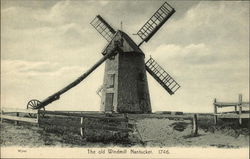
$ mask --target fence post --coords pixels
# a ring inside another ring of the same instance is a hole
[[[242,94],[239,94],[239,104],[238,102],[239,110],[239,124],[241,125],[242,124],[242,120],[241,116],[242,112]]]
[[[243,106],[239,105],[239,124],[241,125],[242,124],[242,120],[241,116],[242,112],[242,107]]]
[[[39,128],[39,117],[40,119],[39,115],[40,116],[39,112],[40,114],[40,110],[41,109],[37,110],[37,124]]]
[[[197,114],[194,114],[193,119],[193,134],[195,137],[198,133],[198,125],[197,118]]]
[[[83,117],[81,117],[80,126],[80,134],[83,138],[84,133],[83,135]]]
[[[213,105],[214,103],[214,123],[217,124],[217,114],[216,116],[217,112],[216,99],[215,97],[214,101]]]
[[[18,125],[20,123],[17,121],[15,121],[15,124]],[[17,118],[19,116],[19,112],[17,112],[16,114]]]

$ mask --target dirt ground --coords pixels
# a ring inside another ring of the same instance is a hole
[[[122,147],[139,146],[148,146],[167,147],[171,146],[190,147],[194,146],[205,147],[237,148],[245,147],[249,147],[249,130],[248,126],[249,122],[244,126],[240,126],[233,124],[229,122],[215,126],[211,126],[211,120],[205,120],[200,118],[199,124],[200,124],[199,130],[197,136],[193,136],[186,133],[175,135],[176,133],[167,131],[169,128],[163,125],[164,119],[160,123],[158,119],[144,119],[138,121],[140,132],[145,144],[139,143],[108,143],[92,142],[88,142],[84,139],[78,135],[70,134],[47,132],[40,128],[35,125],[26,124],[22,124],[16,125],[12,122],[5,122],[1,123],[1,141],[0,139],[1,146],[14,146],[37,147],[53,146],[64,147],[107,147],[118,146]],[[142,132],[140,128],[140,124],[145,130]],[[192,130],[188,126],[187,131]],[[148,128],[145,126],[146,124]]]

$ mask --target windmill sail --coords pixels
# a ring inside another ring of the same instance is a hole
[[[151,56],[150,58],[146,63],[146,69],[160,85],[171,95],[175,93],[180,87],[180,86],[165,70],[158,64],[157,63]]]
[[[160,28],[175,12],[175,9],[170,6],[166,1],[153,15],[144,25],[137,33],[137,34],[143,41],[138,45],[140,45],[145,41],[147,42]]]
[[[103,18],[99,15],[97,15],[91,22],[90,24],[106,39],[109,43],[112,39],[112,38],[116,32]]]

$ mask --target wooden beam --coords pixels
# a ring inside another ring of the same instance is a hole
[[[194,114],[193,119],[193,128],[192,132],[193,130],[193,134],[194,136],[198,135],[198,125],[197,118],[197,114]]]
[[[242,119],[248,119],[250,117],[249,113],[235,114],[237,113],[228,113],[218,114],[219,113],[215,114],[218,118],[233,118],[238,119],[240,115],[241,120]]]
[[[23,113],[33,113],[34,114],[38,113],[38,110],[27,109],[13,108],[2,107],[1,110],[3,113],[18,113],[16,112]]]
[[[83,128],[81,126],[80,128],[80,135],[83,136],[84,136],[83,132],[84,132]],[[83,125],[84,118],[82,116],[81,119],[80,124]]]
[[[214,115],[218,118],[235,118],[235,119],[239,118],[238,114],[233,113],[229,113],[227,114],[216,114]]]
[[[237,112],[237,106],[235,106],[235,112]]]
[[[239,94],[239,105],[238,103],[239,109],[239,124],[241,125],[242,124],[242,120],[241,116],[242,112],[242,105],[241,107],[242,103],[242,94]]]
[[[105,114],[103,112],[97,111],[70,111],[70,110],[56,111],[44,110],[46,111],[42,110],[39,110],[42,111],[44,111],[46,113],[70,113],[85,114]]]
[[[242,112],[242,108],[240,104],[239,107],[239,124],[241,125],[242,124],[242,120],[241,116]]]
[[[234,102],[216,102],[215,105],[219,107],[228,107],[235,106],[239,103],[236,102],[232,103]]]
[[[117,116],[113,116],[109,117],[105,116],[106,115],[102,113],[98,114],[86,114],[76,113],[66,112],[50,111],[45,111],[45,114],[52,115],[54,115],[59,116],[59,115],[63,116],[67,117],[65,116],[79,117],[92,118],[101,119],[107,121],[105,120],[112,121],[122,121],[120,122],[125,121],[125,123],[127,119],[122,116],[123,115],[117,114]]]
[[[241,106],[244,107],[248,107],[249,108],[250,107],[250,103],[248,102],[242,102]]]
[[[217,123],[217,114],[216,116],[217,112],[217,107],[216,102],[217,102],[215,97],[214,102],[214,122],[215,126]]]
[[[240,103],[238,102],[216,102],[215,105],[219,107],[227,107],[236,106]],[[241,102],[241,105],[244,105],[249,106],[250,104],[250,102]]]
[[[172,119],[180,119],[189,120],[191,121],[193,117],[193,115],[191,114],[176,115],[168,114],[150,113],[152,114],[128,114],[128,118],[130,119],[145,118],[156,118],[161,119],[165,118]]]
[[[17,121],[20,121],[32,123],[38,123],[38,120],[33,118],[18,117],[14,116],[3,115],[1,114],[0,118],[5,119]]]
[[[240,115],[240,118],[245,119],[246,119],[250,118],[250,114],[248,113],[244,113]]]
[[[17,121],[15,121],[15,124],[18,125],[20,123]],[[17,111],[16,116],[19,117],[19,113]]]

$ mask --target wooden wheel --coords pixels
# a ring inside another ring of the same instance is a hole
[[[27,109],[33,109],[33,110],[38,108],[38,105],[42,104],[41,103],[39,100],[33,99],[29,101],[27,105]],[[42,113],[37,113],[42,117],[46,116],[45,115],[45,108],[44,107],[40,109],[43,109]],[[29,116],[33,118],[37,117],[36,116],[36,114],[29,113]]]
[[[27,109],[37,109],[38,105],[42,103],[38,100],[34,99],[33,99],[29,101],[27,105]]]

